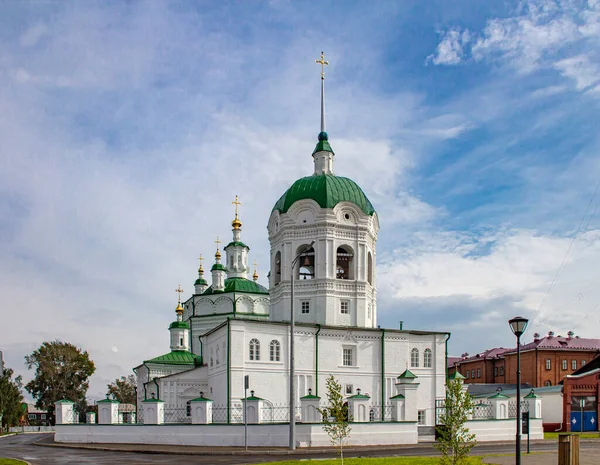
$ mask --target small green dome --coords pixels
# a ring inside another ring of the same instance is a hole
[[[298,180],[287,190],[274,206],[273,210],[277,210],[281,213],[286,213],[295,202],[306,199],[311,199],[317,202],[321,208],[333,208],[339,203],[345,201],[353,203],[361,209],[366,215],[371,215],[375,212],[374,208],[360,187],[353,181],[347,178],[331,175],[322,174],[305,177]]]
[[[227,272],[227,271],[226,267],[222,264],[218,263],[216,263],[212,266],[211,271],[219,270],[222,271]]]
[[[203,278],[199,278],[195,281],[194,286],[201,285],[206,285],[208,284],[206,280]]]
[[[321,141],[328,141],[328,136],[327,132],[320,132],[318,136],[318,140]]]
[[[175,321],[170,324],[169,329],[190,329],[188,323],[183,321]]]
[[[224,283],[225,287],[223,291],[218,291],[226,293],[230,292],[243,292],[247,293],[268,294],[268,290],[263,286],[255,282],[248,279],[239,277],[233,278],[227,278]],[[208,295],[218,292],[213,290],[211,285],[202,295]]]

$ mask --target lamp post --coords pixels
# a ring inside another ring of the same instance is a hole
[[[295,256],[291,264],[291,272],[290,279],[291,291],[290,314],[290,348],[289,371],[290,375],[289,384],[289,403],[290,407],[289,416],[289,446],[290,450],[296,450],[295,411],[295,375],[294,342],[295,323],[294,300],[294,288],[295,268],[298,261],[301,256],[313,247],[316,241],[313,241]]]
[[[521,380],[520,357],[520,337],[526,330],[529,320],[523,317],[518,316],[508,321],[512,331],[517,338],[517,384],[516,395],[517,399],[516,426],[516,465],[521,465],[521,407],[520,388]]]

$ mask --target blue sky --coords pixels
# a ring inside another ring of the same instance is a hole
[[[106,382],[127,373],[142,360],[167,351],[177,283],[191,292],[199,253],[212,258],[215,235],[228,238],[234,195],[242,199],[243,234],[264,285],[268,261],[267,220],[273,204],[295,179],[313,172],[311,155],[319,128],[319,67],[314,63],[323,49],[329,62],[326,82],[328,130],[335,153],[335,172],[358,181],[378,211],[381,225],[377,259],[379,316],[381,325],[452,331],[450,353],[475,352],[493,346],[514,344],[506,320],[519,313],[533,319],[529,333],[572,330],[584,337],[599,337],[600,226],[597,193],[582,224],[578,227],[600,178],[599,138],[600,80],[600,1],[450,2],[288,2],[8,2],[0,16],[0,292],[2,299],[1,348],[8,364],[27,377],[22,358],[46,339],[61,338],[85,347],[99,366],[89,391],[92,398],[102,395]],[[543,298],[567,251],[571,251],[551,292]]]

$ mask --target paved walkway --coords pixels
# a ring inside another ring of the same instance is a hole
[[[558,465],[558,457],[557,453],[533,453],[531,454],[523,454],[521,463],[524,465]],[[505,455],[503,456],[488,456],[483,459],[483,464],[506,465],[515,465],[515,455]],[[598,465],[599,461],[598,453],[590,450],[580,450],[580,465]]]

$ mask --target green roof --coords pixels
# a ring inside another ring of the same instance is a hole
[[[366,215],[371,215],[375,212],[374,208],[360,187],[353,181],[347,178],[338,176],[321,174],[305,177],[298,180],[287,190],[274,206],[273,210],[277,210],[281,213],[286,213],[294,203],[301,200],[310,199],[315,201],[323,208],[334,208],[338,203],[346,201],[353,203],[361,209]]]
[[[401,394],[397,394],[397,395],[390,397],[390,399],[405,399],[405,396]]]
[[[170,324],[169,329],[177,329],[175,328],[184,329],[190,329],[189,325],[187,322],[181,321],[175,321]]]
[[[370,396],[362,394],[356,394],[354,395],[349,397],[349,399],[370,399]]]
[[[403,373],[398,376],[397,379],[416,379],[417,377],[417,376],[407,369],[403,372]]]
[[[529,394],[524,397],[525,398],[538,398],[538,397],[535,393],[533,389],[532,389]]]
[[[71,401],[66,399],[62,399],[54,403],[63,404],[73,404],[75,403]]]
[[[321,397],[315,395],[309,394],[311,395],[307,395],[300,398],[302,399],[320,399]]]
[[[240,400],[245,401],[243,400],[254,401],[262,400],[264,399],[254,396],[250,396],[246,399],[243,398]]]
[[[318,142],[313,152],[313,156],[316,153],[323,151],[330,152],[335,155],[328,141],[328,134],[325,132],[320,132],[318,136]]]
[[[193,399],[189,402],[213,402],[213,400],[206,398],[202,396],[199,397],[194,399]]]
[[[247,245],[240,241],[234,241],[232,242],[231,242],[224,247],[224,249],[226,249],[231,246],[240,246],[248,249],[249,251],[250,249]]]
[[[203,278],[198,278],[195,282],[194,284],[195,286],[200,285],[206,285],[208,284],[206,280]]]
[[[112,399],[107,398],[98,401],[95,403],[120,403],[119,401]]]
[[[146,361],[144,363],[166,364],[169,365],[189,365],[194,366],[201,365],[202,361],[202,357],[187,351],[174,351]]]
[[[509,397],[505,395],[498,393],[497,393],[494,395],[487,398],[490,399],[509,399]]]
[[[462,374],[457,371],[448,376],[448,379],[452,380],[456,380],[467,379]]]
[[[232,278],[227,278],[225,281],[225,286],[224,290],[219,292],[243,292],[247,293],[268,294],[268,290],[264,287],[257,283],[251,280],[245,278],[237,277]],[[209,295],[218,291],[213,291],[212,286],[211,285],[202,295]]]
[[[216,263],[212,266],[211,271],[218,270],[224,271],[227,272],[227,271],[226,267],[222,264],[218,263]]]

